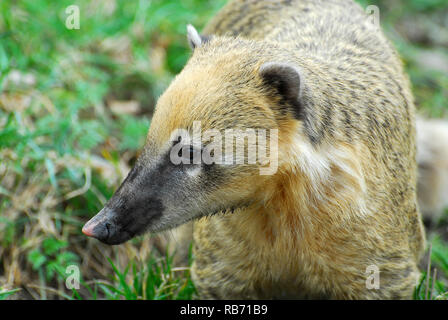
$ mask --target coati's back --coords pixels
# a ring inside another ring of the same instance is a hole
[[[357,58],[365,62],[366,55],[387,67],[392,67],[396,70],[401,70],[394,50],[379,29],[379,21],[373,21],[373,16],[368,16],[357,3],[351,0],[272,0],[232,0],[207,24],[202,33],[206,35],[228,36],[235,37],[240,36],[244,38],[277,43],[291,49],[296,49],[298,55],[311,57],[329,62],[336,62],[340,68],[347,65],[347,57],[351,57],[351,62]]]

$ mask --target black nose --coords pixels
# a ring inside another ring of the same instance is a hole
[[[101,241],[105,241],[109,238],[111,226],[109,223],[100,223],[102,224],[95,225],[92,227],[84,227],[82,231],[83,231],[83,233],[89,236],[97,239]]]
[[[86,235],[90,237],[93,237],[99,240],[106,240],[109,236],[109,231],[111,226],[109,222],[104,221],[106,217],[104,216],[102,211],[101,211],[84,225],[82,232]]]
[[[82,232],[86,235],[97,239],[104,243],[112,245],[116,244],[120,244],[128,240],[132,237],[129,232],[118,227],[116,222],[117,218],[116,214],[112,209],[104,208],[83,226]]]
[[[106,243],[108,239],[112,237],[116,230],[113,223],[110,220],[110,216],[113,215],[110,211],[111,210],[103,209],[83,226],[82,232],[86,235],[97,239]]]

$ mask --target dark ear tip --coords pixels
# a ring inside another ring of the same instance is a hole
[[[266,62],[260,67],[259,72],[266,86],[274,88],[280,96],[281,96],[295,108],[299,108],[300,102],[299,102],[302,96],[303,79],[301,70],[296,66],[292,64],[284,62]],[[294,110],[294,113],[298,113],[300,110]]]
[[[298,97],[301,90],[303,80],[301,70],[297,67],[289,63],[281,62],[268,62],[263,64],[260,68],[259,72],[262,78],[269,82],[274,83],[282,83],[289,89],[297,92]]]
[[[268,62],[263,64],[260,68],[260,73],[262,77],[271,77],[275,76],[284,80],[291,80],[295,79],[296,81],[300,81],[301,76],[301,72],[298,67],[288,63],[280,62]]]

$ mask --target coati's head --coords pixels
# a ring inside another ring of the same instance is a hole
[[[120,244],[145,231],[155,232],[173,228],[196,218],[249,205],[254,202],[263,200],[263,190],[277,168],[276,160],[282,161],[282,148],[289,136],[288,130],[293,130],[301,111],[302,75],[285,50],[253,41],[237,38],[217,37],[203,38],[193,27],[188,26],[188,37],[194,53],[182,72],[178,75],[158,101],[144,148],[135,165],[119,188],[101,211],[84,226],[83,232],[109,244]],[[230,128],[238,135],[235,143],[226,149]],[[257,147],[265,141],[259,136],[266,133],[266,156],[263,160],[263,150]],[[242,141],[246,148],[239,155],[236,145]],[[255,161],[249,161],[250,153],[259,151]],[[256,139],[251,141],[247,136],[255,133]],[[236,155],[234,159],[228,153]],[[217,136],[222,136],[221,143]]]

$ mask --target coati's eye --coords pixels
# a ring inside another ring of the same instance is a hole
[[[172,146],[169,152],[170,161],[175,165],[196,165],[201,164],[202,160],[202,149],[192,143],[190,139],[185,139],[185,142],[181,137],[177,137],[172,140]]]

